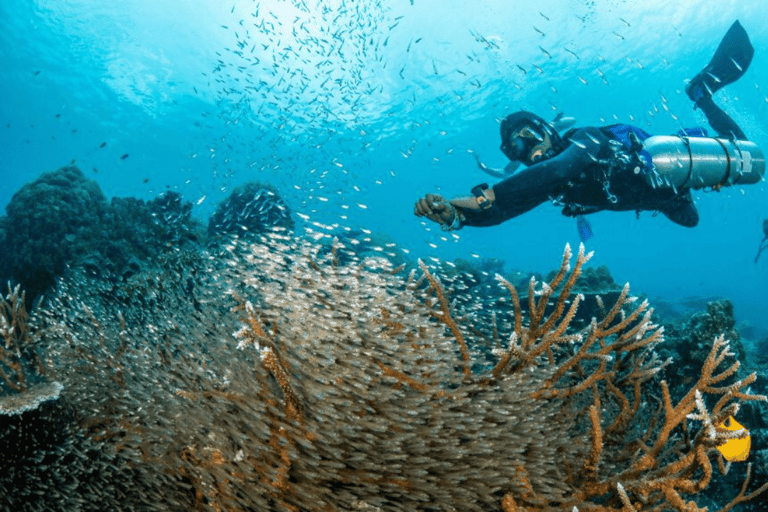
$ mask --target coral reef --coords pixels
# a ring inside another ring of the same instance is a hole
[[[654,351],[664,338],[645,302],[638,304],[624,287],[614,305],[603,305],[601,317],[576,330],[571,324],[584,298],[572,292],[588,256],[581,250],[572,269],[568,249],[558,273],[548,282],[529,281],[525,303],[509,280],[498,279],[509,298],[509,309],[489,321],[471,295],[460,307],[432,269],[424,264],[404,277],[386,258],[370,256],[339,264],[338,250],[274,233],[255,244],[224,248],[228,261],[203,252],[174,253],[115,284],[74,268],[34,320],[51,374],[65,386],[61,398],[73,409],[70,439],[51,456],[57,471],[65,471],[64,460],[76,460],[92,478],[87,488],[62,486],[63,502],[82,501],[84,508],[191,510],[477,510],[562,511],[699,510],[690,498],[711,483],[717,446],[730,436],[716,426],[743,402],[756,399],[745,390],[755,378],[749,375],[727,387],[719,385],[737,370],[722,336],[710,341],[710,351],[688,393],[675,400],[658,376],[664,365]],[[472,370],[480,344],[492,343],[494,365],[481,373]],[[0,475],[3,506],[17,507],[18,481]],[[40,490],[51,466],[29,471],[25,485]],[[96,444],[103,455],[89,459],[84,453]],[[31,509],[46,509],[45,495]],[[746,496],[734,491],[735,503]]]
[[[707,302],[707,311],[692,314],[683,322],[666,324],[666,337],[669,341],[659,351],[666,357],[672,358],[675,362],[674,372],[670,371],[667,377],[683,376],[677,380],[682,385],[687,387],[694,379],[707,356],[709,351],[711,340],[718,336],[723,336],[730,340],[731,349],[737,359],[743,361],[746,357],[746,352],[740,341],[739,333],[735,328],[736,322],[732,303],[727,300]]]
[[[694,382],[709,353],[709,340],[715,337],[724,337],[730,340],[730,349],[736,359],[748,363],[741,367],[729,378],[724,380],[722,386],[728,386],[747,377],[749,372],[760,368],[747,369],[751,366],[737,330],[733,304],[728,300],[715,300],[706,302],[706,310],[691,314],[676,322],[665,324],[665,336],[668,341],[657,349],[662,356],[675,362],[663,371],[670,384],[670,394],[674,397],[683,396]],[[753,450],[757,462],[756,474],[764,478],[768,473],[768,468],[760,463],[761,458],[760,453],[768,450],[768,423],[763,419],[764,411],[762,407],[757,407],[753,404],[745,404],[739,413],[739,420],[750,427]],[[747,473],[747,468],[737,464],[726,476],[713,483],[709,494],[714,497],[721,496],[740,486]],[[753,502],[743,505],[740,510],[752,510],[759,511],[765,509],[764,497],[762,496]],[[765,393],[766,389],[765,379],[761,378],[750,386],[753,391]]]
[[[5,223],[5,246],[8,267],[5,272],[17,282],[22,282],[31,299],[51,286],[56,276],[62,275],[66,265],[92,252],[92,240],[98,237],[105,218],[108,205],[105,197],[96,182],[87,179],[77,167],[67,166],[53,172],[44,173],[36,180],[23,186],[12,198],[6,208],[7,216]]]
[[[560,268],[545,277],[502,276],[502,260],[410,265],[392,240],[364,230],[343,232],[330,243],[293,238],[290,211],[272,186],[253,182],[235,190],[210,219],[209,233],[216,242],[202,249],[191,205],[173,191],[147,202],[117,197],[108,204],[96,185],[74,167],[65,167],[21,189],[0,221],[0,241],[9,247],[0,263],[15,276],[43,275],[33,286],[51,293],[28,319],[20,287],[10,288],[0,307],[0,509],[157,510],[414,510],[595,511],[732,509],[759,510],[764,502],[743,503],[766,489],[750,483],[751,464],[728,473],[716,446],[744,432],[728,432],[719,425],[736,411],[753,430],[758,474],[768,466],[758,395],[750,391],[756,375],[745,373],[731,356],[743,357],[730,302],[718,302],[666,334],[652,320],[650,306],[616,285],[606,267],[585,268],[590,257],[581,248],[574,263],[567,247]],[[719,499],[702,495],[710,487]]]
[[[268,232],[271,228],[280,227],[293,231],[294,224],[290,209],[280,196],[276,188],[269,184],[258,182],[250,182],[234,189],[228,198],[218,205],[208,223],[208,236],[214,238],[224,235],[236,235],[241,236],[256,235]]]
[[[0,275],[17,282],[23,283],[30,301],[50,288],[69,266],[80,266],[92,273],[106,278],[119,279],[136,272],[141,264],[166,252],[185,248],[196,243],[199,226],[191,217],[191,203],[183,201],[177,192],[169,192],[149,202],[130,198],[116,198],[109,204],[95,181],[87,179],[76,166],[69,166],[41,175],[38,179],[21,188],[6,207],[7,216],[0,218],[0,241],[4,248],[0,264]]]
[[[136,272],[140,263],[155,258],[171,250],[183,250],[197,245],[200,226],[191,218],[192,204],[183,200],[179,192],[169,191],[147,202],[133,198],[113,198],[108,212],[108,228],[103,245],[99,253],[107,259],[100,265],[93,265],[88,269],[93,272],[99,272],[105,269],[114,273]]]

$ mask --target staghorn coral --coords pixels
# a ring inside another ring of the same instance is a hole
[[[340,266],[336,246],[328,254],[322,246],[274,234],[251,246],[228,246],[229,261],[221,262],[203,255],[172,258],[133,276],[115,289],[81,274],[72,275],[40,317],[49,360],[75,409],[75,426],[113,458],[111,478],[130,477],[131,495],[124,508],[163,510],[574,510],[699,510],[689,499],[710,482],[716,445],[728,436],[715,426],[744,400],[758,399],[744,392],[753,375],[722,389],[717,387],[738,365],[722,367],[729,354],[726,341],[716,338],[697,383],[680,401],[673,401],[657,375],[662,366],[653,349],[663,339],[646,302],[636,305],[625,286],[618,300],[582,330],[570,328],[583,297],[571,293],[587,258],[582,248],[571,271],[567,249],[559,272],[546,284],[531,280],[525,304],[512,284],[500,278],[511,299],[511,318],[497,324],[469,307],[457,312],[451,293],[425,264],[405,278],[385,258],[367,257]],[[471,371],[480,337],[496,345],[494,366],[481,374]],[[126,482],[112,481],[101,486],[104,502],[115,503]],[[716,397],[715,406],[705,404],[706,396]],[[139,316],[132,307],[147,309]]]
[[[677,386],[673,385],[673,396],[677,395],[682,396],[695,380],[710,351],[712,339],[722,336],[729,340],[731,350],[737,360],[742,361],[746,360],[746,353],[738,331],[735,327],[736,322],[733,305],[729,300],[719,300],[707,302],[706,307],[706,312],[697,312],[690,315],[685,322],[671,323],[666,325],[665,336],[668,342],[658,350],[664,357],[671,358],[676,362],[674,370],[667,369],[666,374],[667,379],[678,374]]]

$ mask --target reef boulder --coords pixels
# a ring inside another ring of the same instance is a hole
[[[167,252],[195,244],[200,230],[199,223],[191,217],[192,205],[175,192],[167,192],[150,201],[133,198],[115,198],[109,203],[96,182],[85,177],[81,170],[74,166],[66,166],[55,171],[42,174],[39,178],[25,185],[15,194],[6,208],[7,216],[0,218],[0,246],[4,247],[0,261],[0,277],[21,283],[26,290],[29,302],[50,288],[58,277],[62,277],[68,267],[82,267],[92,274],[122,280],[138,271],[143,262]]]
[[[107,200],[96,182],[86,178],[76,166],[66,166],[55,171],[42,174],[38,179],[23,186],[12,198],[6,209],[5,229],[6,265],[10,268],[5,271],[16,280],[23,282],[29,296],[35,296],[53,284],[55,277],[61,275],[69,263],[85,257],[92,251],[91,241],[99,236],[108,208]]]
[[[226,235],[246,236],[250,234],[259,234],[273,228],[284,228],[292,231],[294,227],[290,208],[280,196],[274,186],[259,182],[250,182],[234,189],[228,198],[218,205],[208,224],[208,235],[213,238]]]

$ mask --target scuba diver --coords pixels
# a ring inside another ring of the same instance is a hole
[[[416,202],[414,213],[438,223],[445,230],[457,230],[464,226],[492,226],[522,214],[547,201],[562,207],[563,215],[577,217],[582,240],[591,236],[591,231],[583,216],[603,210],[640,212],[644,210],[660,212],[676,224],[691,228],[698,224],[699,216],[690,190],[709,187],[718,191],[723,186],[760,182],[765,169],[765,160],[760,149],[747,139],[739,126],[711,99],[715,92],[743,76],[751,62],[754,51],[744,27],[736,20],[725,35],[708,65],[687,84],[686,92],[697,108],[701,109],[719,138],[708,138],[704,128],[684,129],[675,136],[653,136],[634,126],[622,124],[599,127],[573,128],[560,135],[554,126],[532,112],[520,111],[507,116],[500,124],[501,150],[511,161],[503,171],[489,172],[476,156],[478,166],[490,174],[505,178],[491,187],[484,183],[473,188],[471,196],[462,196],[447,200],[437,194],[427,194]],[[526,166],[515,173],[514,167],[518,162]]]

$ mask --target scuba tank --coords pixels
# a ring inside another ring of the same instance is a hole
[[[724,186],[751,184],[761,181],[766,165],[764,154],[756,144],[750,141],[739,141],[716,138],[667,136],[652,136],[643,141],[643,149],[651,155],[651,172],[645,177],[653,187],[664,187],[701,189],[707,187],[718,189]]]

